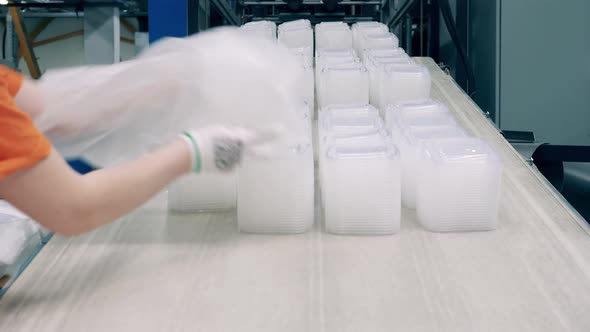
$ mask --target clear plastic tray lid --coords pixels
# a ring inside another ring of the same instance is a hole
[[[429,111],[448,112],[448,108],[442,102],[432,99],[428,99],[426,100],[414,101],[410,101],[398,103],[388,107],[394,112],[400,112]]]
[[[368,57],[365,63],[368,68],[384,68],[388,66],[397,65],[407,65],[415,63],[408,57],[378,57],[372,56]]]
[[[364,115],[342,114],[337,115],[331,115],[323,118],[321,124],[323,129],[329,132],[338,133],[348,133],[359,132],[364,133],[383,129],[384,125],[382,119],[377,115]]]
[[[386,74],[391,75],[402,75],[407,76],[426,77],[430,77],[430,74],[428,70],[425,66],[417,64],[391,64],[384,67]]]
[[[324,107],[320,110],[320,114],[327,116],[332,116],[332,115],[336,116],[341,115],[371,115],[375,116],[379,115],[379,110],[372,105],[368,104],[351,105],[332,105]]]
[[[324,65],[321,70],[322,75],[323,74],[351,72],[357,72],[363,74],[368,72],[366,67],[360,62],[356,62],[354,63],[336,64]]]
[[[466,132],[460,127],[456,125],[434,125],[430,126],[409,126],[402,131],[402,136],[405,142],[409,144],[417,144],[423,142],[427,140],[438,139],[461,138],[467,138],[468,136]]]
[[[381,145],[367,146],[354,146],[336,145],[329,148],[327,152],[327,158],[335,160],[365,160],[369,159],[374,160],[391,160],[399,158],[399,153],[396,147],[391,144],[379,144]]]
[[[301,20],[296,20],[283,23],[278,26],[279,31],[281,30],[288,29],[307,28],[311,28],[311,24],[309,20],[303,19],[299,19]]]
[[[357,55],[354,49],[318,49],[316,52],[316,56],[320,58],[327,57],[350,57],[357,58]]]
[[[409,57],[405,51],[401,48],[397,47],[398,48],[380,49],[369,49],[365,50],[364,54],[368,57]]]
[[[336,133],[330,136],[324,137],[324,141],[329,144],[336,145],[340,145],[349,146],[354,145],[363,144],[367,142],[376,142],[372,144],[383,144],[387,143],[389,139],[389,135],[387,131],[383,129],[376,129],[372,128],[364,132],[358,132],[354,133],[344,132]]]
[[[253,21],[245,23],[243,26],[251,27],[264,26],[275,26],[276,28],[276,23],[275,23],[271,21],[263,20],[259,20],[261,21]]]
[[[324,31],[333,30],[350,30],[350,29],[349,25],[343,22],[321,22],[315,25],[315,27],[316,31],[320,31],[320,32]]]
[[[426,143],[425,148],[425,156],[436,163],[443,164],[455,163],[460,164],[479,163],[501,164],[501,160],[493,148],[486,142],[477,138],[448,138],[450,139],[433,140]]]
[[[402,65],[407,64],[414,64],[409,56],[405,55],[400,55],[402,56],[371,56],[370,59],[372,59],[375,63],[380,64],[393,64],[391,65],[400,64]]]
[[[440,112],[435,112],[425,111],[423,112],[410,112],[400,113],[394,114],[394,121],[393,121],[395,128],[402,131],[409,127],[418,126],[435,126],[446,125],[459,126],[454,118],[450,113]]]
[[[317,61],[317,66],[321,71],[325,68],[347,68],[351,67],[356,68],[356,67],[360,68],[362,65],[357,58],[339,57],[333,58],[328,58]]]
[[[394,34],[387,32],[380,32],[382,31],[375,32],[371,31],[367,31],[364,35],[365,43],[373,44],[375,46],[382,46],[379,48],[397,48],[399,44],[398,38]],[[368,45],[364,45],[366,49],[372,48]]]
[[[386,25],[380,22],[376,21],[368,21],[366,22],[359,22],[352,24],[353,28],[361,28],[375,26],[385,26],[386,28]]]
[[[318,27],[327,27],[340,26],[344,26],[348,27],[349,25],[346,23],[342,21],[331,21],[327,22],[320,22],[314,26],[317,28]]]

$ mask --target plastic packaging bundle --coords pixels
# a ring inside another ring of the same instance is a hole
[[[401,167],[397,150],[392,145],[379,145],[370,147],[357,147],[335,146],[330,148],[325,159],[325,171],[322,189],[324,204],[326,231],[337,234],[362,234],[367,235],[390,234],[399,232],[401,217],[400,180]]]
[[[426,229],[439,232],[454,231],[477,231],[492,230],[496,228],[503,165],[496,153],[488,144],[479,139],[468,138],[466,139],[448,139],[429,142],[424,150],[423,167],[419,181],[417,196],[417,215],[420,222]]]
[[[278,26],[278,41],[282,44],[289,48],[298,48],[307,47],[314,48],[313,30],[309,21],[307,20],[298,20],[295,21],[284,23]]]
[[[236,207],[236,196],[237,192],[236,185],[236,173],[229,174],[213,174],[187,175],[177,180],[168,187],[168,209],[177,212],[202,212],[226,210],[232,209]]]
[[[241,30],[248,34],[252,36],[256,36],[264,38],[276,42],[277,38],[277,27],[274,22],[266,21],[256,21],[254,22],[249,22],[241,26]]]
[[[309,142],[287,149],[280,157],[269,160],[263,160],[246,158],[238,172],[238,207],[237,212],[239,229],[244,232],[255,233],[303,233],[313,225],[314,215],[314,172],[313,151]]]
[[[184,39],[165,39],[154,44],[136,59],[111,66],[93,66],[46,72],[40,83],[45,99],[45,112],[37,119],[37,124],[52,140],[54,144],[66,157],[81,156],[99,166],[109,166],[133,159],[169,140],[182,131],[189,128],[195,129],[214,124],[242,126],[255,129],[264,129],[269,126],[284,127],[288,137],[299,137],[301,130],[294,109],[302,101],[299,92],[301,70],[296,60],[287,49],[262,38],[247,38],[239,29],[222,28]],[[283,146],[294,144],[290,139],[285,139]]]
[[[323,22],[315,25],[315,41],[316,49],[348,49],[352,48],[352,33],[348,25],[342,22]]]
[[[324,67],[319,74],[318,95],[318,99],[320,107],[324,107],[329,105],[350,104],[365,104],[369,103],[369,80],[368,73],[365,67],[360,63],[356,65]]]
[[[411,64],[397,65],[386,66],[382,76],[380,94],[380,101],[379,108],[383,110],[389,105],[406,101],[416,101],[425,100],[430,97],[431,83],[431,78],[430,73],[427,68],[421,65]]]
[[[417,126],[410,126],[401,132],[401,138],[397,145],[400,151],[402,164],[402,201],[405,207],[416,209],[416,193],[418,184],[418,180],[421,176],[420,171],[420,156],[424,149],[424,144],[430,141],[451,138],[466,138],[467,134],[459,127],[455,125],[421,125]]]

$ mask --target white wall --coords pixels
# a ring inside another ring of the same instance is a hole
[[[56,68],[85,65],[86,63],[84,49],[84,37],[82,35],[40,46],[34,48],[35,54],[42,72]],[[84,22],[82,18],[59,18],[53,20],[50,24],[34,41],[39,41],[76,31],[83,30]],[[121,41],[121,60],[127,60],[135,57],[135,46]],[[28,19],[25,21],[29,34],[42,19]],[[133,35],[121,25],[121,36],[133,39]],[[29,74],[26,63],[23,58],[19,63],[19,67],[25,74]],[[129,22],[136,24],[135,19],[129,19]]]

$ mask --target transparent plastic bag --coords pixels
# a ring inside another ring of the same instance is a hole
[[[183,39],[169,38],[156,43],[133,60],[113,65],[63,69],[48,72],[39,83],[44,94],[45,112],[36,121],[37,125],[52,141],[58,150],[66,157],[83,157],[99,166],[109,166],[133,159],[171,139],[181,131],[216,124],[247,127],[252,129],[281,128],[287,141],[292,137],[298,137],[303,129],[298,126],[296,110],[302,97],[298,84],[302,74],[297,62],[287,49],[267,40],[252,37],[236,28],[221,28]]]

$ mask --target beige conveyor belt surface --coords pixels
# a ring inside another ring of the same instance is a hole
[[[414,212],[403,210],[402,232],[394,236],[374,237],[334,236],[323,232],[318,212],[315,229],[305,234],[293,236],[270,236],[238,234],[235,214],[167,215],[165,194],[119,222],[87,235],[70,239],[57,236],[51,240],[0,302],[0,331],[54,331],[58,332],[149,331],[368,331],[590,331],[590,238],[586,224],[507,143],[476,106],[430,59],[418,59],[430,67],[434,79],[433,96],[446,102],[459,121],[472,133],[489,141],[505,160],[499,227],[493,232],[440,234],[427,232],[417,224]]]

